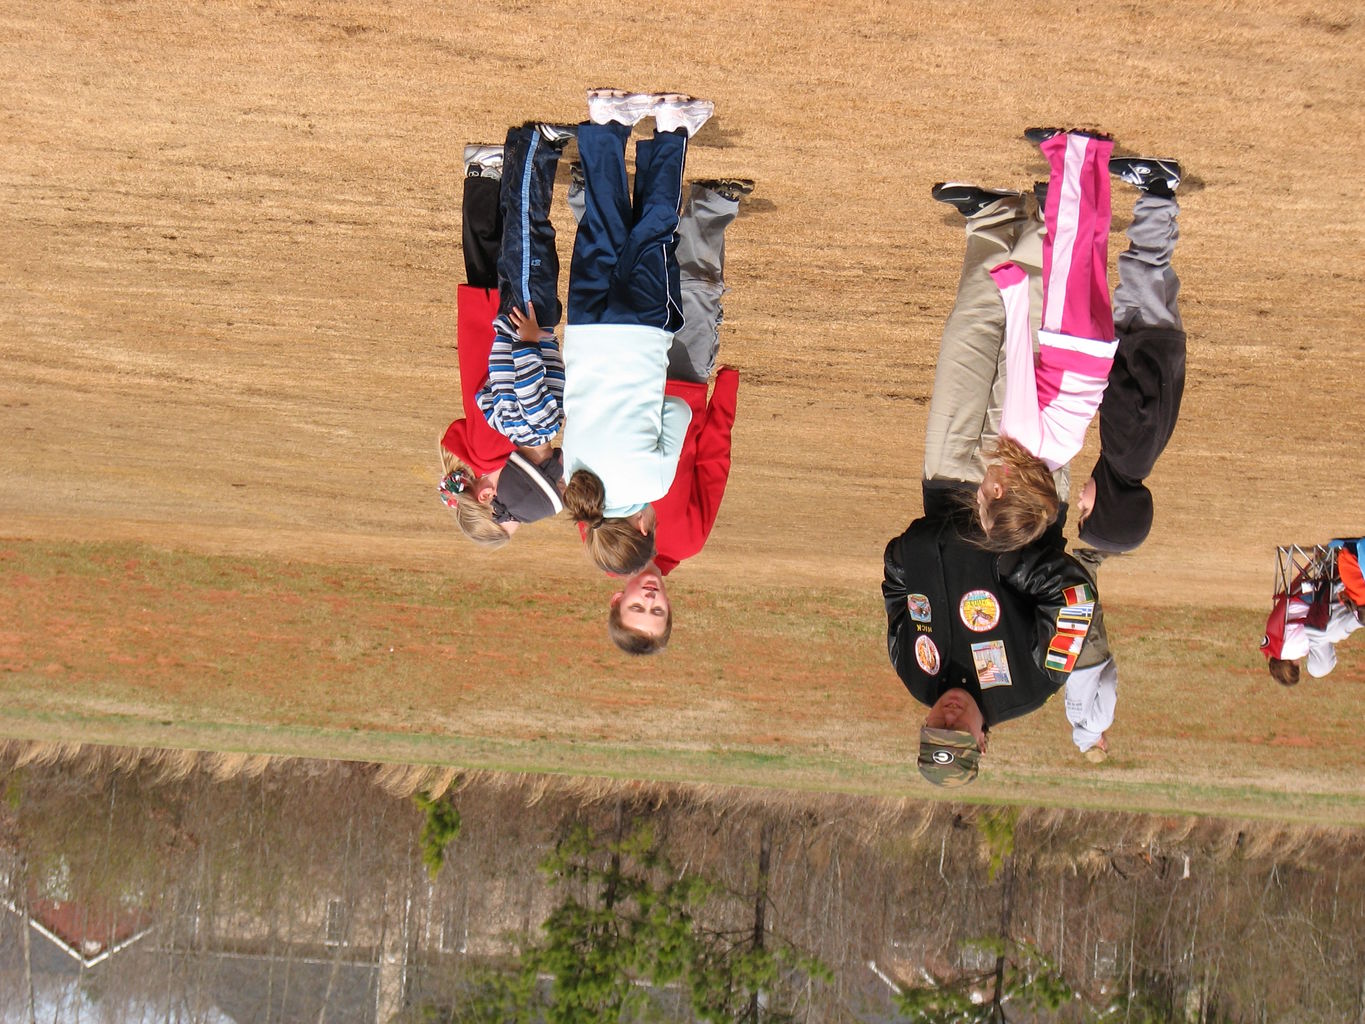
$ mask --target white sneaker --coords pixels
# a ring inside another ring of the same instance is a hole
[[[587,89],[587,99],[589,118],[595,124],[619,123],[632,126],[653,113],[657,98],[648,94],[627,92],[623,90],[604,88]]]
[[[684,128],[690,139],[714,113],[714,103],[708,100],[698,99],[681,94],[661,94],[655,98],[657,104],[654,115],[657,130],[666,132]]]
[[[500,178],[503,164],[503,149],[502,145],[480,144],[464,146],[463,159],[466,176],[479,177]]]

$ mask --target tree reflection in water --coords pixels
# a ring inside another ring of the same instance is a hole
[[[10,743],[0,750],[0,882],[8,909],[0,912],[0,1022],[73,1017],[94,1021],[579,1021],[655,1019],[737,1021],[1360,1020],[1365,1009],[1365,835],[1357,830],[1025,808],[999,808],[465,773],[450,769]]]

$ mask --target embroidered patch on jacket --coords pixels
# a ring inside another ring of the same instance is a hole
[[[1000,605],[995,596],[985,589],[974,589],[964,594],[960,601],[959,612],[963,624],[969,629],[976,632],[984,632],[993,629],[1000,621]]]
[[[929,675],[937,675],[941,664],[939,652],[933,641],[927,636],[919,636],[915,643],[915,654],[917,662],[922,671]]]
[[[1069,673],[1073,670],[1094,616],[1095,608],[1095,590],[1086,583],[1064,589],[1063,595],[1066,605],[1059,611],[1056,621],[1056,631],[1050,642],[1044,661],[1045,667],[1050,670]]]
[[[1058,633],[1078,634],[1083,636],[1087,633],[1094,614],[1094,603],[1084,603],[1065,606],[1058,614],[1056,624]]]
[[[1084,644],[1085,634],[1078,635],[1059,632],[1052,637],[1045,659],[1045,667],[1050,670],[1068,673],[1073,670],[1078,656]]]
[[[925,594],[909,594],[906,599],[908,613],[913,621],[927,623],[931,621],[932,616],[931,603]]]
[[[972,644],[971,648],[978,681],[982,689],[1011,685],[1012,682],[1003,641],[995,640]]]
[[[1069,605],[1086,603],[1095,601],[1094,589],[1087,584],[1082,584],[1067,588],[1063,592],[1064,602]]]

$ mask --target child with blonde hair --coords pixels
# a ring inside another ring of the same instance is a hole
[[[463,205],[463,242],[467,281],[457,289],[457,350],[464,417],[451,423],[441,440],[442,478],[440,495],[468,539],[491,550],[505,545],[520,523],[536,521],[561,512],[562,460],[548,442],[559,429],[563,374],[552,332],[541,329],[559,320],[558,266],[548,212],[555,167],[569,133],[554,126],[529,124],[509,130],[505,146],[475,145],[466,147]]]
[[[1051,171],[1042,209],[1041,313],[1035,353],[1030,313],[1032,288],[1028,269],[1011,259],[988,270],[1003,302],[1003,406],[1000,413],[999,442],[986,452],[989,461],[977,494],[978,517],[988,550],[1014,551],[1036,540],[1056,519],[1061,503],[1051,474],[1066,467],[1083,445],[1085,433],[1101,402],[1117,347],[1107,280],[1108,237],[1110,221],[1109,159],[1114,145],[1109,137],[1089,132],[1035,129],[1028,132],[1049,162]]]

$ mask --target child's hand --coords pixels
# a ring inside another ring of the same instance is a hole
[[[526,313],[514,307],[510,310],[510,318],[518,333],[519,338],[524,342],[532,343],[538,341],[540,334],[540,329],[536,317],[533,303],[528,300]]]

